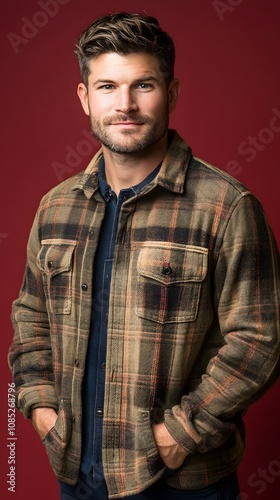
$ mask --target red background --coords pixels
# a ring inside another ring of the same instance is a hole
[[[176,127],[193,149],[194,154],[233,174],[241,181],[261,200],[278,242],[280,238],[277,168],[279,161],[280,129],[279,0],[134,0],[104,0],[100,2],[89,0],[11,0],[1,7],[1,116],[3,120],[1,212],[0,239],[2,306],[1,320],[3,343],[1,350],[1,434],[0,495],[2,499],[29,500],[58,500],[58,487],[42,446],[30,425],[18,412],[16,420],[16,494],[7,491],[8,456],[7,439],[7,388],[11,378],[6,362],[7,350],[12,338],[12,330],[9,318],[12,300],[17,296],[21,283],[25,261],[25,248],[29,231],[37,206],[42,195],[61,180],[84,168],[98,146],[95,141],[89,142],[85,135],[89,128],[88,120],[81,110],[76,94],[79,73],[74,48],[74,41],[82,30],[97,16],[118,10],[141,11],[156,16],[162,25],[174,38],[177,49],[176,75],[181,79],[182,87],[178,108],[171,117],[171,126]],[[246,417],[248,442],[246,455],[239,472],[242,493],[241,500],[273,500],[279,498],[280,475],[279,398],[279,382],[265,396],[250,409]],[[51,14],[41,14],[49,1],[52,5]],[[60,176],[55,170],[59,162]]]

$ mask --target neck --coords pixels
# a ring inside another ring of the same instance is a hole
[[[111,187],[114,192],[118,195],[121,189],[128,188],[138,184],[146,178],[157,166],[163,159],[166,153],[168,145],[167,142],[167,133],[158,143],[145,151],[134,154],[131,153],[121,154],[114,153],[103,146],[102,147],[104,156],[106,181]]]

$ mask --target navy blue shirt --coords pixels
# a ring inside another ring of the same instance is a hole
[[[102,456],[102,432],[105,383],[106,345],[107,333],[107,325],[111,275],[119,214],[123,202],[129,198],[137,195],[141,188],[153,180],[160,169],[160,165],[155,169],[139,184],[130,188],[122,189],[117,197],[105,180],[105,167],[103,157],[99,165],[98,179],[100,192],[106,203],[106,210],[100,233],[93,269],[93,287],[92,308],[91,329],[89,339],[86,367],[83,384],[83,417],[81,471],[85,474],[92,474],[93,481],[99,481],[103,479]]]

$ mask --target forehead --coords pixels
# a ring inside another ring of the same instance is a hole
[[[142,75],[149,75],[153,77],[161,78],[162,74],[160,70],[160,66],[158,58],[154,54],[140,53],[135,53],[124,55],[120,55],[116,53],[105,53],[89,61],[89,67],[90,71],[89,78],[96,79],[96,78],[109,79],[119,78],[121,76],[136,78]]]

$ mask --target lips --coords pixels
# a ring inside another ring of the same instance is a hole
[[[127,126],[132,126],[143,125],[147,120],[142,117],[138,116],[133,117],[131,116],[128,117],[124,115],[122,116],[116,116],[106,120],[104,122],[105,125]]]
[[[115,122],[117,123],[112,123],[112,125],[129,126],[133,126],[140,125],[143,123],[133,122]]]

